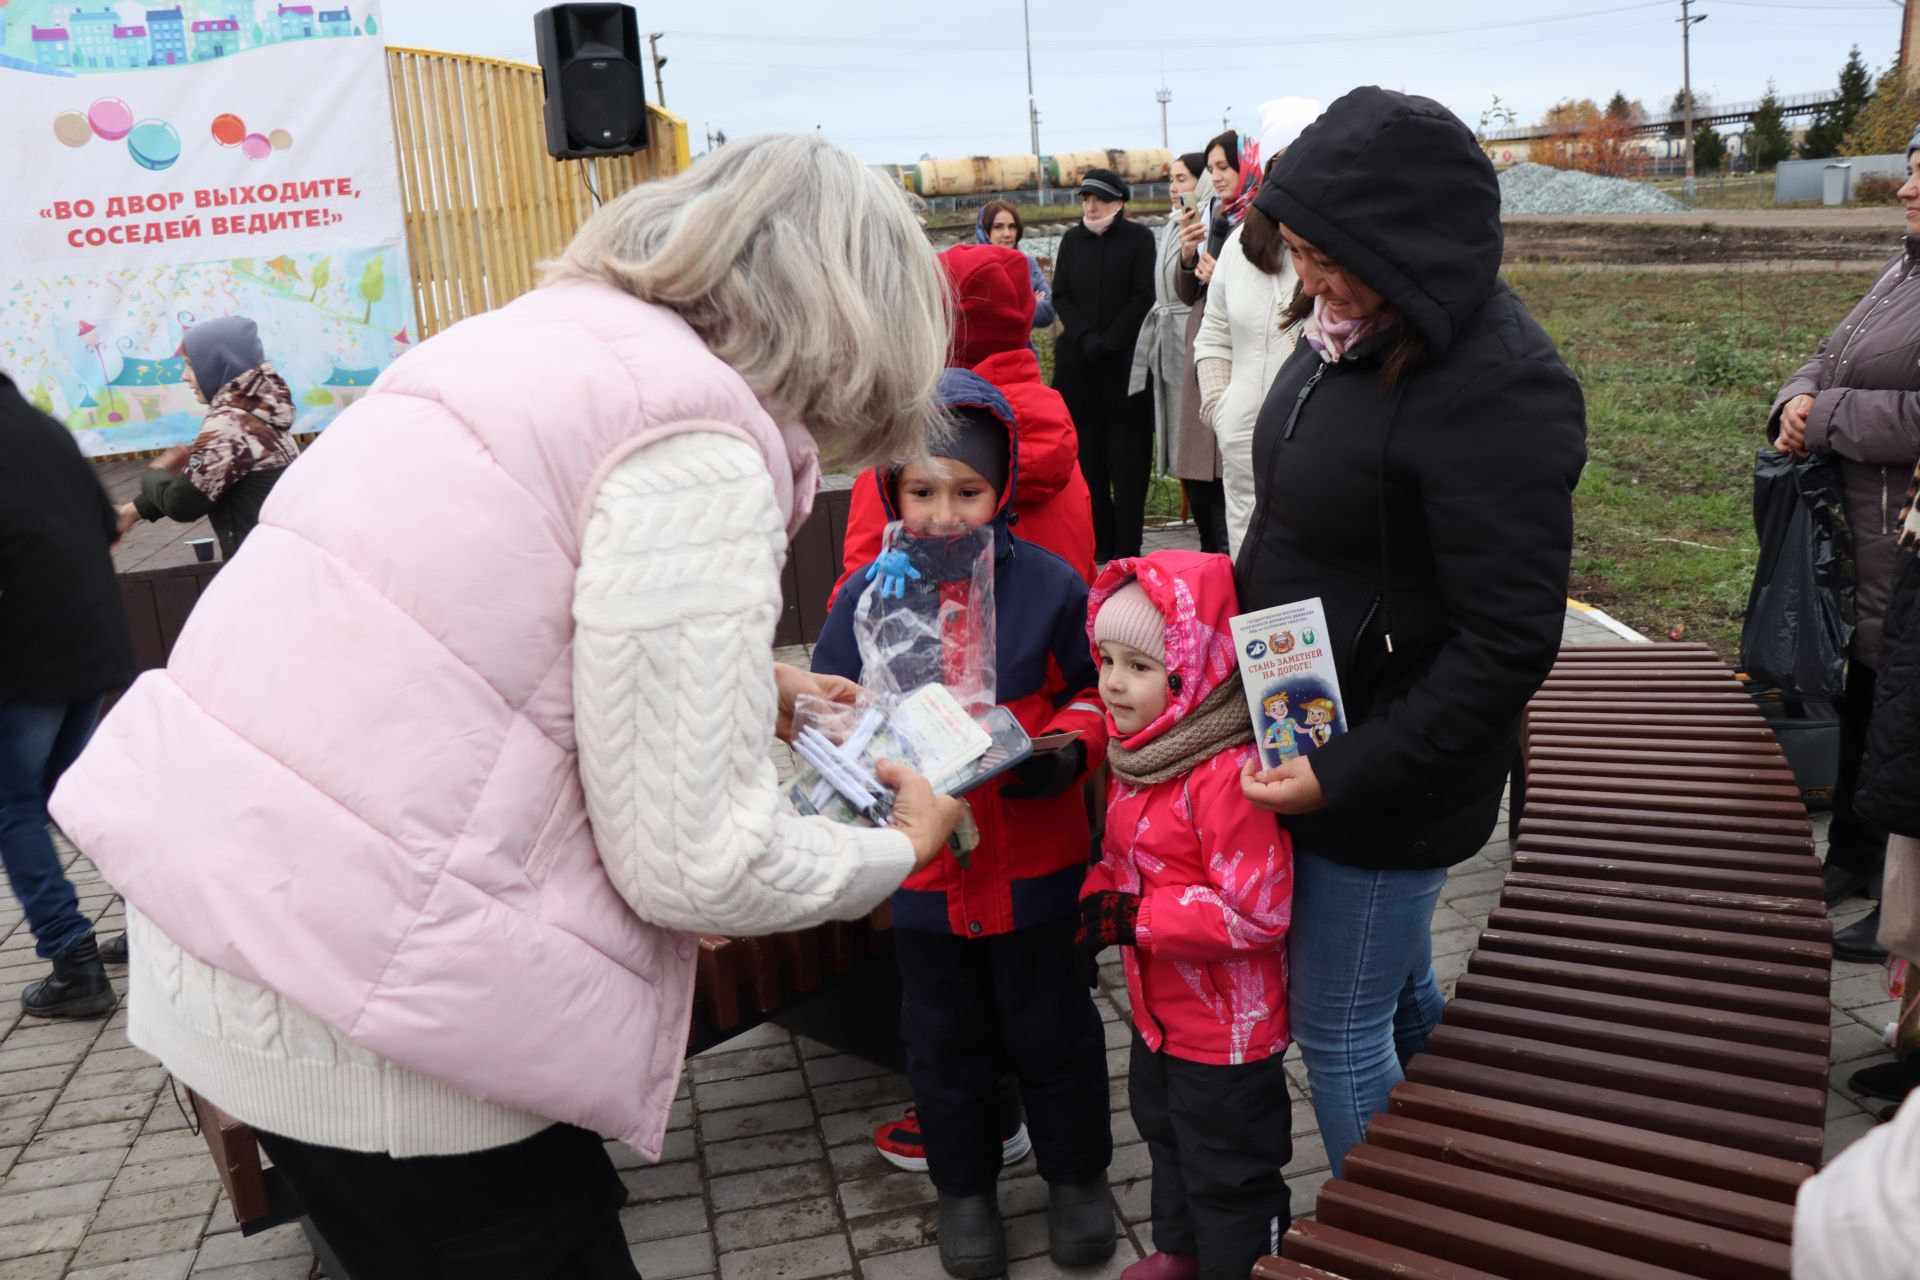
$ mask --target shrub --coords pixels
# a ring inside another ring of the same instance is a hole
[[[1852,186],[1856,202],[1866,204],[1883,204],[1896,202],[1902,181],[1893,175],[1881,173],[1868,173],[1860,177]]]

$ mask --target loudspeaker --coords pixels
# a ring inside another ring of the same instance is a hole
[[[608,3],[560,4],[535,13],[536,46],[545,90],[544,117],[548,152],[558,160],[623,155],[648,148],[649,134],[637,15],[632,6]]]

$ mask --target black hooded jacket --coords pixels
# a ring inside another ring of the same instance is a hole
[[[6,376],[0,373],[0,703],[16,700],[61,704],[83,701],[127,684],[136,671],[120,588],[110,550],[116,535],[115,513],[91,463],[82,456],[71,432],[27,402]]]
[[[1440,868],[1472,856],[1491,833],[1524,707],[1550,668],[1561,640],[1572,536],[1571,496],[1585,461],[1583,395],[1549,339],[1498,275],[1502,252],[1498,189],[1490,163],[1464,124],[1433,100],[1365,87],[1340,98],[1287,151],[1256,196],[1257,207],[1373,289],[1426,339],[1426,353],[1392,392],[1382,388],[1381,363],[1401,331],[1377,333],[1330,365],[1304,340],[1278,374],[1257,422],[1254,447],[1257,505],[1235,569],[1242,610],[1322,598],[1351,729],[1311,755],[1327,807],[1287,819],[1297,850],[1371,869]]]

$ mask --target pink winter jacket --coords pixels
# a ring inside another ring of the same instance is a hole
[[[1286,942],[1292,907],[1292,841],[1276,816],[1249,803],[1240,790],[1241,769],[1256,754],[1249,744],[1222,749],[1184,773],[1153,785],[1134,785],[1114,776],[1109,785],[1101,856],[1084,881],[1082,896],[1112,890],[1139,897],[1135,945],[1120,947],[1135,1026],[1150,1050],[1188,1061],[1230,1066],[1282,1054],[1290,1044]],[[1136,578],[1166,620],[1166,667],[1182,681],[1159,718],[1124,741],[1108,713],[1108,731],[1128,749],[1139,749],[1174,727],[1236,671],[1229,620],[1237,610],[1232,562],[1224,555],[1165,550],[1146,557],[1109,561],[1090,592],[1088,631],[1106,599]]]
[[[677,432],[726,430],[761,448],[790,529],[804,519],[813,491],[813,449],[802,431],[777,426],[742,380],[674,314],[605,285],[577,283],[545,288],[439,335],[390,369],[276,488],[245,550],[209,585],[163,670],[143,675],[107,718],[52,800],[56,820],[132,905],[192,957],[285,997],[371,1052],[473,1097],[613,1135],[657,1159],[684,1053],[697,941],[637,919],[604,872],[586,816],[573,730],[571,611],[583,529],[600,479],[634,450]],[[189,814],[189,824],[154,825],[167,812]],[[155,830],[191,833],[163,846]]]

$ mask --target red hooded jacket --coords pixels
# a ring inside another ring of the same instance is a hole
[[[1135,1025],[1150,1049],[1195,1062],[1233,1065],[1284,1053],[1289,1044],[1286,941],[1293,895],[1291,837],[1274,815],[1250,804],[1240,793],[1240,774],[1255,750],[1250,743],[1220,751],[1184,774],[1150,786],[1111,781],[1101,861],[1088,872],[1082,896],[1108,890],[1140,896],[1135,945],[1121,948]],[[1237,611],[1232,562],[1224,555],[1169,551],[1109,562],[1090,594],[1088,627],[1107,597],[1136,577],[1166,619],[1167,668],[1182,681],[1157,720],[1121,744],[1135,750],[1169,730],[1234,673],[1237,664],[1228,620]],[[1119,740],[1110,714],[1106,727]]]
[[[1013,410],[1018,425],[1020,486],[1012,512],[1017,535],[1060,556],[1090,584],[1093,579],[1095,549],[1089,490],[1078,466],[1078,434],[1061,395],[1043,383],[1037,357],[1029,344],[1034,306],[1028,258],[1017,250],[991,245],[960,245],[937,255],[952,284],[956,311],[955,337],[949,357],[952,366],[972,370],[997,388]],[[878,556],[887,516],[881,505],[877,470],[863,475],[853,488],[844,541],[843,573],[829,600],[830,606],[850,574]]]

